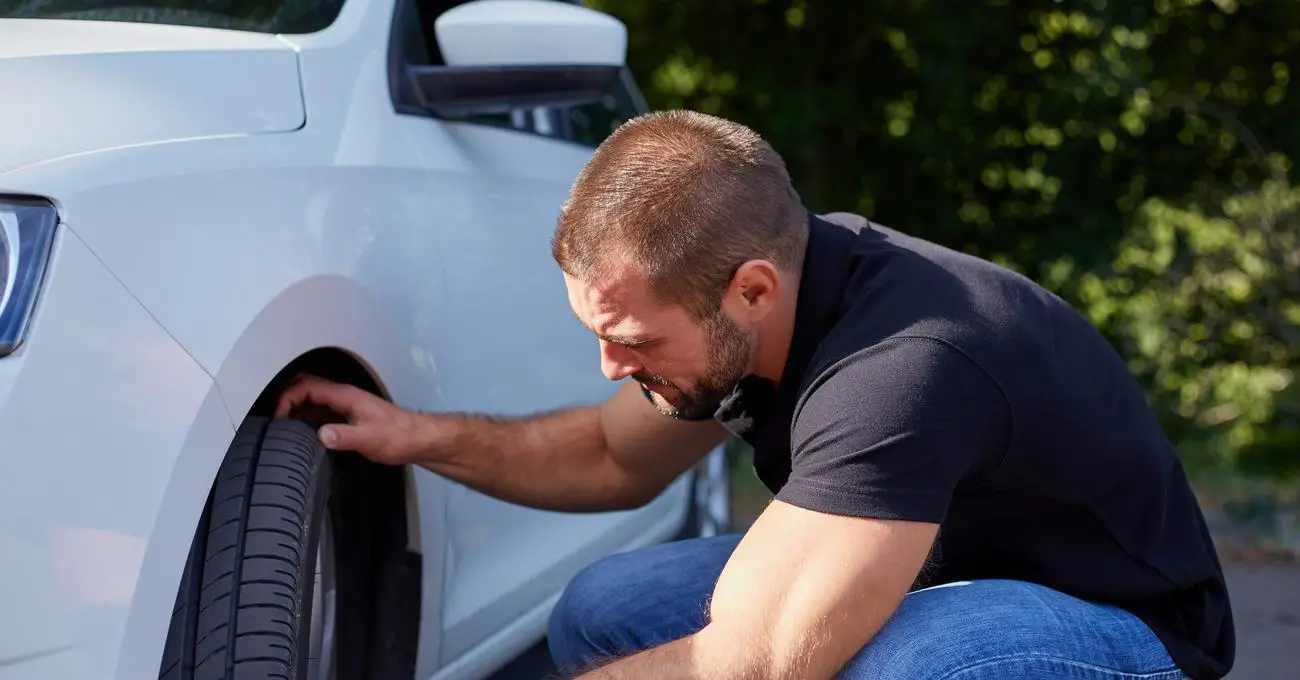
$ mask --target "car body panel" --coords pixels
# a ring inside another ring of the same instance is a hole
[[[449,126],[455,144],[476,168],[465,176],[471,183],[439,195],[447,214],[471,215],[480,219],[438,232],[445,241],[442,278],[450,299],[437,316],[436,332],[441,381],[457,409],[518,415],[601,400],[618,388],[600,373],[595,339],[569,312],[562,275],[550,257],[549,244],[556,215],[572,181],[590,154],[590,149],[521,132],[468,125]],[[541,512],[518,507],[459,486],[451,492],[447,523],[449,556],[445,587],[443,660],[448,663],[561,587],[577,566],[616,549],[628,537],[649,530],[665,508],[644,508],[633,512],[584,515]]]
[[[151,666],[154,674],[185,556],[177,547],[187,545],[231,429],[211,378],[175,342],[72,232],[62,227],[31,335],[19,354],[0,361],[0,383],[8,388],[0,399],[0,526],[5,534],[5,559],[0,560],[0,598],[11,615],[0,617],[0,659],[28,657],[33,664],[61,663],[77,669],[76,677],[102,677],[121,665],[125,677],[140,677],[139,668]],[[128,639],[129,621],[141,626]]]
[[[307,140],[287,135],[273,138],[218,138],[115,149],[66,159],[0,175],[0,189],[56,195],[62,216],[206,371],[217,376],[234,418],[241,418],[266,383],[268,366],[282,367],[298,353],[322,345],[311,338],[322,332],[322,343],[359,342],[373,368],[393,380],[394,397],[405,402],[427,402],[402,387],[435,384],[409,357],[410,339],[383,335],[388,328],[409,327],[414,320],[393,318],[401,310],[431,309],[430,299],[437,296],[437,277],[425,277],[428,286],[410,286],[385,299],[388,288],[365,288],[362,281],[375,276],[396,285],[402,258],[417,266],[422,253],[432,253],[427,229],[415,229],[428,211],[423,182],[417,167],[353,168],[323,165]],[[374,244],[377,225],[411,234],[405,251],[396,251],[390,241]],[[331,295],[358,304],[331,311]],[[244,337],[274,338],[275,342],[242,342]],[[298,310],[292,319],[283,316],[295,302]],[[275,305],[281,316],[266,313]]]
[[[66,678],[87,677],[84,672],[86,667],[79,652],[74,649],[61,648],[35,652],[20,658],[5,662],[0,667],[0,680],[30,680],[34,678]]]
[[[554,588],[550,594],[519,616],[494,629],[472,650],[445,663],[429,680],[473,680],[483,678],[497,669],[503,659],[513,658],[536,643],[539,631],[545,630],[550,613],[560,595],[560,588]],[[674,488],[654,501],[646,510],[657,509],[652,526],[647,530],[622,534],[625,542],[619,546],[599,545],[602,555],[636,549],[668,540],[678,532],[681,525],[680,499],[677,493],[689,488],[689,479],[684,478],[674,483]],[[569,567],[576,573],[585,562],[576,554]],[[589,552],[593,546],[586,546]]]
[[[12,131],[48,131],[40,134],[6,134],[0,137],[0,171],[65,156],[126,146],[214,136],[263,134],[296,130],[305,122],[305,111],[298,85],[297,58],[293,48],[275,36],[185,27],[106,22],[0,19],[0,92],[23,94],[0,108],[0,127]]]

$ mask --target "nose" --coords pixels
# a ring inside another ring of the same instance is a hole
[[[640,365],[636,362],[632,352],[628,348],[612,343],[601,341],[601,365],[602,371],[610,381],[619,381],[635,373],[640,370]]]

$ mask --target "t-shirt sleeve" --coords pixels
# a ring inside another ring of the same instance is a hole
[[[893,338],[859,352],[831,366],[812,382],[795,413],[791,435],[791,475],[776,496],[779,500],[811,510],[842,515],[941,523],[958,482],[971,470],[1000,459],[1010,432],[1010,411],[1005,396],[994,380],[961,352],[935,339]]]

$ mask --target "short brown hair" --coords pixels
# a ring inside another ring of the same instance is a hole
[[[565,274],[588,282],[607,273],[614,266],[630,264],[645,275],[652,293],[663,302],[676,302],[702,319],[715,312],[736,269],[747,260],[765,259],[784,271],[798,271],[802,264],[807,232],[807,213],[779,154],[751,128],[724,119],[690,111],[666,111],[647,114],[626,122],[602,143],[579,175],[560,213],[552,245],[553,256]]]

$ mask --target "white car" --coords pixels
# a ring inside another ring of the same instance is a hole
[[[727,480],[721,449],[642,509],[596,514],[542,512],[494,500],[422,469],[378,466],[351,454],[325,455],[304,423],[269,418],[277,391],[300,371],[352,382],[410,408],[519,414],[602,400],[618,387],[600,374],[595,340],[573,317],[549,245],[559,207],[579,170],[613,125],[645,109],[625,66],[626,30],[611,17],[559,0],[167,0],[0,0],[0,504],[0,679],[11,680],[283,678],[380,680],[482,678],[543,637],[549,611],[568,580],[584,565],[616,551],[715,530],[726,523]]]

